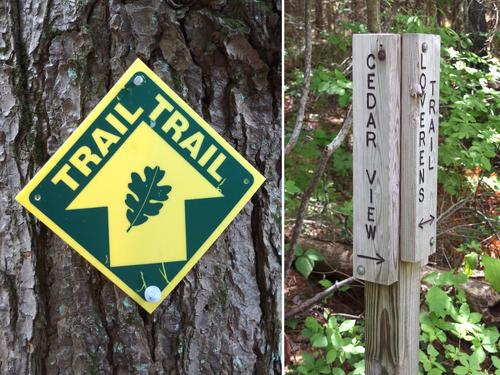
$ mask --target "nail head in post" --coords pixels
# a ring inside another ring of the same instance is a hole
[[[144,83],[144,77],[141,75],[137,75],[134,79],[133,81],[136,86],[138,86]]]
[[[365,274],[365,270],[364,266],[359,265],[358,267],[357,265],[357,270],[356,268],[358,274],[360,275],[364,275]]]
[[[161,290],[156,286],[150,286],[146,288],[144,292],[145,300],[148,302],[153,302],[151,303],[157,302],[160,300],[161,296]]]
[[[422,45],[422,52],[423,52],[425,53],[428,49],[428,44],[425,42],[423,42]]]
[[[379,50],[377,55],[379,60],[385,60],[386,56],[385,50],[383,49],[381,49]]]

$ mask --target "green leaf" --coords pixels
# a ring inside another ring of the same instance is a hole
[[[327,352],[326,357],[326,362],[329,364],[333,363],[337,357],[337,350],[333,349],[331,349]]]
[[[322,287],[327,288],[328,288],[334,284],[329,280],[327,279],[323,279],[318,282]]]
[[[295,266],[298,271],[306,278],[309,276],[312,271],[314,266],[310,259],[308,257],[304,256],[299,256],[295,261]]]
[[[341,348],[343,343],[342,342],[342,338],[339,333],[340,332],[335,331],[331,336],[330,339],[332,343],[333,347],[337,348]]]
[[[495,353],[496,351],[496,346],[500,336],[498,329],[496,326],[492,326],[484,329],[481,335],[480,335],[482,340],[482,344],[485,350],[491,353]]]
[[[496,291],[500,293],[500,260],[484,255],[482,260],[482,264],[484,268],[485,277],[491,284]]]
[[[355,320],[345,320],[344,323],[343,321],[339,327],[339,332],[344,332],[352,330],[355,324]]]
[[[439,353],[434,347],[432,344],[428,344],[427,351],[427,353],[431,356],[435,358],[439,355]]]
[[[310,366],[314,366],[315,360],[315,358],[309,353],[304,351],[303,353],[302,351],[302,359],[305,365]]]
[[[317,333],[311,337],[311,342],[313,347],[318,348],[322,348],[327,347],[328,343],[327,339],[325,335],[321,333]]]
[[[470,357],[470,363],[475,365],[478,366],[486,359],[486,355],[482,347],[479,347],[475,349],[473,353]]]
[[[464,375],[469,374],[469,369],[467,367],[461,366],[457,366],[454,370],[454,374],[460,375]]]
[[[473,270],[477,268],[479,255],[477,252],[470,252],[464,256],[463,265],[464,263],[464,270],[465,274],[469,276],[472,275]]]
[[[492,356],[491,358],[492,362],[496,369],[500,369],[500,358],[496,356]]]
[[[296,186],[295,182],[292,180],[287,180],[285,183],[285,192],[288,194],[294,194],[302,192],[300,188]]]
[[[471,313],[469,317],[469,322],[475,324],[479,323],[481,321],[482,317],[480,313],[474,312],[475,313]]]
[[[439,316],[444,316],[451,310],[452,306],[452,302],[450,297],[446,293],[436,286],[432,286],[429,290],[426,296],[426,301],[428,305],[431,312],[435,312]]]
[[[144,170],[144,181],[139,174],[134,171],[131,175],[131,182],[127,185],[133,194],[126,194],[125,203],[128,208],[126,215],[130,225],[127,232],[133,227],[145,223],[149,217],[158,215],[163,206],[163,202],[168,199],[168,194],[173,187],[166,185],[160,186],[159,184],[166,172],[157,166],[153,168],[147,166]]]
[[[423,364],[421,365],[425,368],[424,369],[428,371],[431,367],[431,364],[426,354],[421,350],[419,350],[419,362]]]
[[[332,375],[345,375],[345,373],[343,369],[341,368],[334,368],[332,371]]]
[[[447,285],[456,286],[463,284],[467,281],[467,275],[461,272],[455,273],[452,270],[447,272],[432,272],[427,275],[423,280],[430,284],[436,286],[443,286]]]
[[[318,321],[314,318],[309,316],[310,317],[307,317],[304,324],[306,325],[304,326],[314,331],[317,331],[322,329],[322,327]]]
[[[314,264],[315,261],[319,261],[323,260],[323,256],[317,250],[313,249],[310,249],[306,251],[304,255]]]

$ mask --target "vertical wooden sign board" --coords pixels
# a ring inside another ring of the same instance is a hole
[[[421,262],[426,263],[429,255],[435,252],[437,188],[437,162],[439,107],[440,36],[424,34],[404,34],[402,38],[401,115],[401,192],[401,260],[409,262]]]
[[[353,259],[355,276],[363,280],[385,285],[389,285],[398,280],[399,250],[399,157],[400,120],[400,36],[393,34],[365,34],[353,36],[353,171],[354,250]]]
[[[371,34],[353,36],[354,199],[354,275],[365,282],[366,349],[365,356],[365,374],[370,375],[389,374],[418,375],[420,266],[435,249],[437,170],[437,142],[439,95],[439,63],[440,41],[438,36],[418,34],[397,35],[385,34]]]

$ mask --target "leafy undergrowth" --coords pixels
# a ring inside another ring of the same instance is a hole
[[[470,35],[447,28],[436,26],[437,22],[410,14],[401,8],[395,14],[390,33],[430,33],[441,35],[441,65],[438,188],[437,253],[428,259],[434,267],[460,271],[429,274],[423,281],[425,285],[421,303],[420,370],[422,374],[500,374],[498,327],[484,324],[487,317],[471,310],[461,286],[471,276],[480,274],[493,288],[500,292],[500,183],[498,177],[500,169],[500,63],[497,56],[490,54],[480,56],[474,53]],[[298,143],[285,160],[285,199],[287,231],[295,222],[302,194],[313,176],[321,151],[337,134],[351,102],[352,93],[351,42],[353,33],[366,32],[364,25],[351,21],[342,2],[338,2],[338,19],[333,26],[315,34],[310,96],[304,126]],[[286,332],[293,344],[289,373],[306,374],[364,374],[363,288],[354,286],[349,289],[337,292],[334,296],[308,311],[304,319],[286,321]],[[352,245],[352,140],[349,135],[346,142],[337,149],[308,204],[302,237]],[[290,307],[331,285],[329,279],[349,277],[338,273],[338,264],[327,264],[331,269],[318,278],[317,264],[325,263],[317,249],[297,247],[294,269],[287,283],[286,300]],[[287,36],[285,96],[285,135],[291,134],[304,79],[301,67],[293,63],[301,60],[300,43]]]
[[[473,375],[486,374],[500,375],[500,359],[498,355],[500,348],[499,332],[497,326],[488,326],[482,322],[481,313],[471,312],[463,291],[460,286],[467,281],[467,274],[450,272],[431,273],[422,280],[424,284],[431,285],[426,294],[420,316],[420,349],[419,353],[420,373],[433,375],[446,374],[469,374]],[[334,314],[329,307],[324,307],[322,314],[306,317],[304,321],[290,320],[287,323],[289,330],[295,330],[299,324],[303,326],[299,334],[306,342],[300,353],[296,353],[294,357],[295,362],[288,368],[290,374],[304,374],[361,375],[365,373],[364,366],[364,321]]]

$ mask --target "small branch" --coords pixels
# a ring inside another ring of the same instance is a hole
[[[399,8],[399,3],[396,1],[394,1],[391,8],[391,12],[389,16],[383,25],[382,30],[385,33],[389,32],[389,29],[392,27],[394,19],[396,15]]]
[[[470,199],[470,197],[467,197],[459,201],[450,207],[443,213],[437,218],[437,222],[440,222],[444,220],[450,216],[454,213],[460,210]]]
[[[332,313],[329,315],[338,316],[339,316],[347,318],[356,320],[360,320],[364,318],[364,314],[362,313],[359,315],[355,315],[343,313]]]
[[[285,313],[285,319],[288,319],[294,316],[307,309],[316,303],[324,299],[329,296],[342,287],[350,284],[357,280],[352,276],[348,278],[336,283],[330,287],[324,290],[317,294],[313,297],[303,302],[296,307],[292,309]]]
[[[472,208],[465,208],[464,210],[470,211],[481,217],[486,223],[494,234],[498,235],[497,230],[488,217],[483,213],[480,210]]]
[[[466,228],[473,227],[485,224],[486,222],[487,221],[484,221],[476,223],[471,223],[458,225],[437,233],[436,237],[439,237],[445,234],[448,234],[453,231],[459,228]]]
[[[287,144],[286,144],[284,152],[285,156],[289,154],[289,153],[297,143],[303,124],[305,113],[305,111],[308,99],[310,87],[311,73],[312,49],[312,33],[309,16],[310,11],[309,6],[309,0],[306,0],[304,5],[305,9],[304,15],[305,19],[305,45],[304,68],[304,84],[298,110],[297,116],[292,134]]]
[[[292,234],[289,244],[289,248],[286,254],[284,271],[285,280],[287,280],[288,274],[295,257],[295,252],[296,244],[301,232],[310,198],[315,190],[330,158],[334,151],[342,144],[352,125],[352,106],[351,106],[345,118],[341,129],[332,142],[325,147],[319,160],[317,168],[312,179],[301,197],[301,201],[295,223],[293,227]]]

